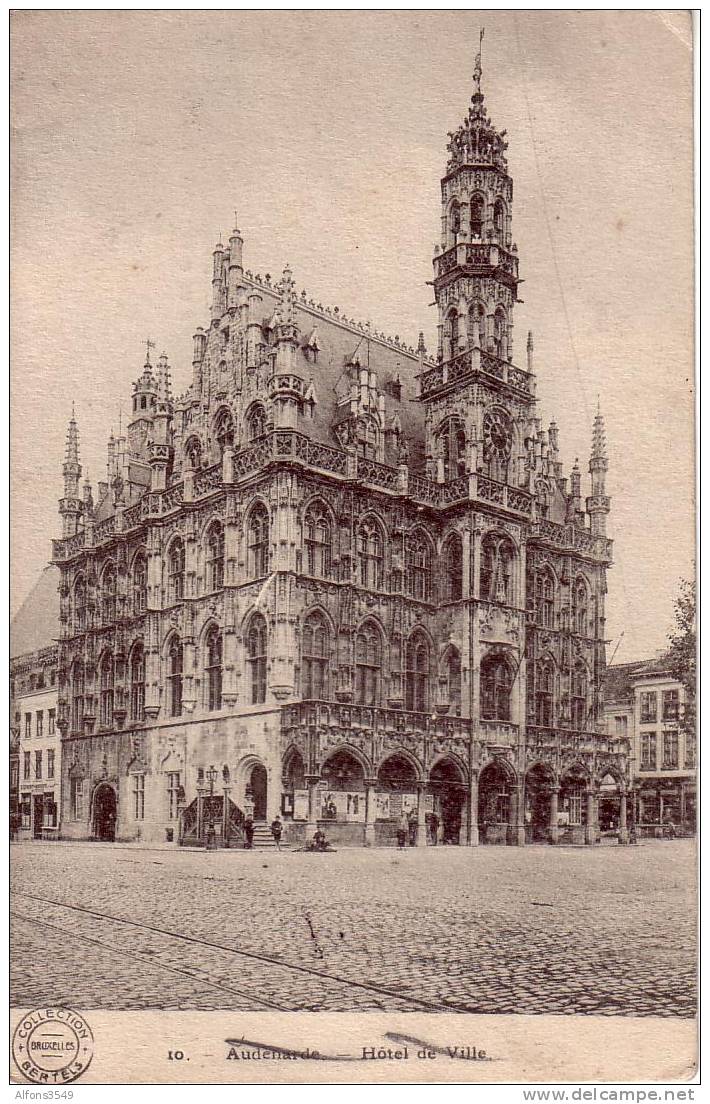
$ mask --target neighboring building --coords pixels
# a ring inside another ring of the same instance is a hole
[[[61,748],[58,724],[58,699],[59,573],[56,567],[48,566],[13,620],[11,627],[10,667],[11,749],[15,744],[17,751],[17,807],[15,811],[19,818],[19,838],[57,838],[60,824]],[[11,816],[14,777],[11,755]]]
[[[636,818],[638,830],[646,834],[662,834],[664,826],[673,825],[676,830],[694,832],[696,827],[696,737],[685,732],[681,723],[685,701],[684,685],[670,674],[665,656],[661,655],[653,659],[610,666],[606,673],[604,710],[608,734],[615,737],[628,737],[631,742],[631,775],[636,797]]]
[[[298,292],[288,267],[279,282],[244,271],[240,230],[214,250],[211,320],[194,335],[192,383],[174,399],[167,356],[149,359],[136,382],[127,437],[108,441],[108,474],[96,496],[81,476],[77,422],[71,415],[64,468],[63,537],[54,542],[54,560],[61,570],[60,719],[63,735],[64,836],[202,839],[211,820],[219,838],[239,836],[245,811],[264,823],[280,812],[291,840],[311,836],[319,822],[334,841],[369,844],[392,841],[402,815],[410,814],[421,844],[438,821],[438,838],[451,842],[597,839],[600,784],[611,776],[625,808],[627,743],[608,739],[602,730],[606,573],[611,559],[603,418],[595,416],[586,501],[578,464],[564,478],[556,423],[544,429],[536,408],[532,334],[528,336],[526,368],[513,365],[513,316],[519,282],[505,137],[494,128],[484,106],[478,61],[469,115],[450,140],[441,198],[442,240],[434,258],[434,290],[439,316],[438,350],[431,360],[421,335],[416,350]]]

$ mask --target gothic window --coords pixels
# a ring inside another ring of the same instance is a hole
[[[502,242],[502,239],[505,227],[505,208],[502,200],[499,199],[495,201],[493,217],[494,227],[498,240]]]
[[[549,568],[545,568],[534,576],[534,585],[535,591],[534,595],[536,619],[541,626],[548,628],[554,627],[555,619],[555,582],[553,574]]]
[[[144,720],[145,698],[145,661],[143,645],[139,642],[134,645],[130,655],[129,666],[130,688],[130,719],[134,722],[140,722]]]
[[[183,598],[185,586],[185,547],[182,539],[176,538],[170,548],[168,560],[168,582],[169,600],[174,603]]]
[[[381,589],[383,581],[383,541],[380,528],[373,519],[367,519],[359,526],[357,539],[359,572],[361,585],[375,589]]]
[[[513,445],[513,424],[510,415],[502,406],[492,406],[486,410],[483,421],[483,456],[487,469],[487,473],[490,478],[503,482],[507,481],[508,467]]]
[[[306,572],[311,575],[325,577],[330,576],[331,560],[331,528],[329,520],[323,508],[317,503],[310,506],[307,511],[304,522],[306,559]]]
[[[505,658],[499,655],[485,657],[481,664],[480,677],[481,707],[481,718],[486,719],[510,721],[510,701],[512,685],[512,675],[510,667]]]
[[[250,622],[246,637],[247,662],[250,675],[249,679],[252,705],[265,702],[266,694],[267,640],[266,622],[263,616],[255,613]]]
[[[195,437],[191,437],[186,444],[185,449],[186,465],[188,469],[199,470],[201,466],[202,451],[199,439]]]
[[[449,312],[447,316],[448,352],[447,360],[455,357],[458,351],[459,341],[459,320],[457,308],[452,308]]]
[[[425,601],[429,601],[431,596],[431,552],[429,543],[425,536],[417,531],[408,535],[405,540],[405,592],[410,596]]]
[[[457,716],[461,716],[462,693],[461,670],[461,663],[460,654],[457,648],[450,646],[445,653],[443,665],[443,673],[445,681],[446,699],[449,705],[451,714]]]
[[[481,551],[480,596],[482,600],[511,604],[513,599],[513,569],[515,558],[515,550],[509,538],[490,533],[483,539]]]
[[[500,359],[505,359],[507,347],[506,338],[506,317],[505,312],[501,306],[496,311],[494,317],[494,349],[496,356]]]
[[[71,680],[72,698],[72,728],[74,732],[81,732],[83,728],[84,706],[84,668],[81,660],[77,660],[73,663]]]
[[[269,551],[269,521],[266,507],[261,503],[257,503],[251,512],[247,531],[248,545],[248,569],[251,577],[256,578],[264,576],[268,573]]]
[[[374,705],[378,703],[382,661],[382,645],[380,631],[372,622],[366,622],[357,633],[355,644],[356,692],[356,699],[360,704]]]
[[[135,614],[139,614],[144,613],[147,605],[147,561],[145,553],[139,552],[135,557],[133,563],[132,579],[133,599],[133,609]]]
[[[81,633],[86,628],[87,620],[86,595],[86,584],[83,576],[79,576],[76,580],[74,587],[74,600],[73,604],[74,624],[74,630]]]
[[[114,621],[116,614],[116,572],[115,567],[112,563],[108,563],[105,568],[102,577],[102,618],[104,623],[110,623]]]
[[[114,698],[114,666],[113,657],[110,652],[105,652],[100,665],[100,724],[105,727],[110,727],[113,722]]]
[[[483,197],[477,193],[471,199],[471,236],[472,240],[481,240],[483,236],[484,214],[485,206]]]
[[[303,661],[303,697],[309,699],[326,699],[328,695],[327,671],[329,652],[329,635],[327,626],[321,613],[313,613],[307,618],[304,626],[302,651]]]
[[[461,538],[455,534],[449,537],[444,548],[444,569],[445,573],[444,588],[447,601],[457,601],[462,597],[463,585],[463,548]]]
[[[444,469],[444,480],[448,482],[466,473],[466,436],[463,422],[458,418],[449,418],[439,429],[437,434],[438,450],[443,459]]]
[[[173,634],[168,649],[168,699],[169,715],[179,717],[182,713],[183,687],[183,646],[178,636]]]
[[[224,573],[224,531],[220,522],[214,521],[208,529],[206,541],[206,584],[207,592],[213,592],[221,589],[223,585]]]
[[[588,593],[586,584],[582,579],[578,579],[575,584],[573,594],[573,628],[575,632],[586,636],[588,633]]]
[[[208,632],[205,641],[205,671],[206,693],[206,706],[209,711],[221,710],[222,704],[222,680],[223,646],[222,634],[217,626],[213,625]]]
[[[460,208],[458,202],[454,200],[450,208],[449,217],[450,244],[455,245],[457,241],[457,237],[460,232],[461,224]]]
[[[580,662],[576,665],[571,674],[571,728],[578,730],[583,730],[587,727],[586,723],[587,717],[587,673],[584,664]]]
[[[215,437],[220,451],[220,455],[224,454],[225,449],[233,447],[234,435],[234,425],[232,416],[229,410],[223,409],[218,416],[215,425]]]
[[[264,409],[260,404],[255,404],[247,414],[246,422],[247,434],[247,440],[251,442],[255,441],[263,436],[266,432],[266,417]]]
[[[366,459],[377,459],[379,434],[378,428],[372,418],[362,417],[357,420],[356,432],[357,434],[357,451],[359,455]]]
[[[467,317],[468,339],[468,345],[485,349],[486,325],[486,318],[485,309],[481,303],[475,303],[470,306]]]
[[[427,640],[422,633],[415,633],[407,643],[406,654],[405,693],[405,708],[411,711],[424,712],[428,709],[429,687],[429,648]]]
[[[555,673],[552,661],[549,657],[538,661],[535,666],[534,679],[534,710],[535,724],[539,726],[548,727],[553,724],[554,696],[554,683]]]

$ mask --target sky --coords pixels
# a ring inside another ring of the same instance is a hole
[[[606,419],[614,549],[607,604],[608,659],[648,657],[665,646],[679,580],[692,574],[694,558],[694,427],[691,23],[687,12],[535,11],[76,11],[15,11],[12,16],[12,346],[11,373],[12,609],[17,609],[51,555],[50,539],[61,534],[57,506],[67,423],[75,402],[84,468],[93,483],[105,477],[106,439],[129,408],[132,382],[141,372],[147,336],[169,354],[177,393],[191,382],[192,333],[209,322],[211,253],[219,236],[225,242],[238,211],[246,269],[278,276],[287,262],[308,294],[415,346],[420,329],[435,350],[436,314],[431,286],[433,246],[440,234],[440,179],[445,169],[447,132],[456,129],[467,112],[480,25],[485,27],[482,86],[493,122],[509,132],[508,168],[514,180],[513,228],[523,280],[515,313],[513,360],[523,366],[527,330],[533,330],[540,416],[558,421],[565,475],[577,456],[586,474],[597,397]]]

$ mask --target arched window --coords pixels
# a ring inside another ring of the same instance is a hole
[[[206,693],[206,706],[209,711],[221,710],[222,704],[222,675],[223,647],[222,634],[217,626],[213,625],[208,632],[205,641],[205,671]]]
[[[429,647],[426,638],[420,633],[415,633],[407,643],[406,652],[405,695],[405,708],[411,711],[424,712],[428,709],[429,693]]]
[[[445,575],[444,586],[447,601],[456,601],[461,599],[463,590],[463,548],[461,539],[458,535],[454,534],[448,538],[444,548],[444,565]]]
[[[86,595],[86,584],[83,576],[79,576],[76,580],[74,586],[73,614],[74,628],[74,632],[82,632],[86,628],[87,620]]]
[[[511,604],[513,596],[513,569],[515,557],[515,550],[508,538],[493,534],[489,534],[483,539],[481,551],[480,596],[482,600]]]
[[[255,404],[248,413],[246,418],[247,438],[249,442],[255,441],[266,434],[266,417],[264,409],[260,404]]]
[[[328,685],[327,672],[329,652],[329,633],[324,619],[320,613],[313,613],[307,617],[304,627],[302,652],[303,660],[303,697],[310,699],[324,699],[328,697]]]
[[[459,418],[449,418],[439,429],[437,433],[437,440],[444,465],[444,481],[450,481],[466,473],[466,436],[464,424]]]
[[[218,415],[215,425],[215,438],[222,455],[225,449],[233,446],[234,436],[234,425],[231,412],[224,408]]]
[[[359,525],[357,538],[359,574],[361,585],[375,589],[381,589],[383,581],[383,541],[380,528],[374,519],[367,519]]]
[[[141,643],[136,643],[131,651],[129,664],[130,686],[130,715],[131,721],[140,722],[144,720],[145,712],[145,665],[144,650]]]
[[[445,681],[446,699],[449,705],[451,714],[460,717],[462,700],[461,693],[462,689],[461,678],[461,663],[460,654],[457,648],[450,646],[445,653],[443,665],[443,674]]]
[[[304,522],[306,561],[305,567],[308,574],[323,577],[329,577],[331,568],[331,528],[329,520],[323,508],[317,503],[310,506],[307,511]]]
[[[71,687],[72,693],[72,728],[74,732],[81,732],[83,728],[84,706],[84,667],[81,660],[76,660],[72,667]]]
[[[103,571],[101,596],[102,604],[102,619],[104,623],[110,623],[114,621],[116,616],[116,570],[113,563],[108,563]]]
[[[355,644],[356,689],[356,699],[360,704],[373,705],[378,704],[382,661],[382,645],[380,633],[377,627],[371,622],[366,622],[357,633]]]
[[[484,216],[485,206],[483,197],[476,193],[471,199],[471,236],[472,240],[481,240],[483,236]]]
[[[582,579],[578,579],[575,584],[573,592],[573,630],[577,633],[584,636],[588,635],[588,593],[586,584]]]
[[[199,470],[201,466],[202,456],[202,451],[199,439],[195,437],[191,437],[186,444],[185,448],[186,468],[194,470]]]
[[[110,652],[106,652],[101,660],[100,669],[100,724],[105,727],[110,727],[113,722],[114,700],[114,664],[113,657]]]
[[[571,728],[578,730],[584,730],[587,726],[587,697],[588,689],[587,672],[583,662],[578,662],[571,674]]]
[[[147,601],[147,559],[145,553],[139,551],[136,555],[133,562],[132,580],[133,600],[133,609],[135,614],[141,614],[146,611]]]
[[[447,360],[455,357],[458,351],[459,343],[459,320],[458,311],[453,307],[447,316],[447,326],[449,343],[448,356]]]
[[[553,575],[548,567],[537,573],[535,584],[537,620],[543,627],[552,628],[555,623],[555,583]]]
[[[488,719],[510,721],[510,700],[512,685],[512,675],[510,667],[505,658],[497,655],[486,658],[482,661],[480,675],[481,707],[481,718]]]
[[[467,318],[468,338],[468,342],[469,346],[476,346],[485,350],[486,346],[485,338],[486,336],[486,318],[485,309],[483,305],[479,303],[472,303],[469,309]]]
[[[553,725],[554,703],[554,680],[555,676],[554,667],[551,658],[543,658],[535,665],[535,723],[539,726],[549,726]]]
[[[257,503],[251,512],[247,531],[248,541],[248,569],[251,578],[258,578],[268,574],[269,553],[269,520],[266,508],[262,503]]]
[[[252,617],[247,633],[246,642],[247,661],[250,674],[251,703],[255,704],[265,702],[266,694],[267,638],[266,622],[262,615],[257,614]]]
[[[415,532],[408,535],[405,540],[405,592],[412,597],[426,601],[430,600],[431,592],[431,553],[428,541],[421,533]]]
[[[224,556],[225,552],[223,527],[219,521],[213,521],[208,530],[206,540],[206,587],[208,592],[219,590],[223,587],[224,573]]]
[[[168,708],[171,716],[180,716],[182,712],[183,684],[183,646],[178,636],[174,635],[171,639],[168,650]]]
[[[506,317],[504,309],[500,307],[496,309],[494,317],[494,349],[496,356],[500,359],[505,359],[507,350]]]
[[[169,600],[174,603],[182,599],[184,595],[185,573],[185,547],[182,539],[176,538],[170,548],[168,560],[168,582]]]
[[[494,214],[493,216],[494,228],[499,240],[501,240],[505,227],[505,208],[502,200],[498,199],[494,205]]]
[[[454,200],[450,208],[449,215],[450,245],[455,245],[457,241],[457,237],[460,232],[461,224],[460,208],[458,202]]]

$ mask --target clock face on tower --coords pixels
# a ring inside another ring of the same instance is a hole
[[[495,408],[486,412],[484,418],[483,433],[485,445],[489,455],[493,455],[502,460],[508,459],[512,445],[512,437],[511,418],[503,409]]]

